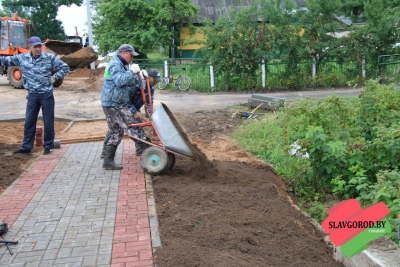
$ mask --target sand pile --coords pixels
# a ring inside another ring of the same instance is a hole
[[[66,55],[62,58],[67,59],[86,59],[97,60],[98,56],[98,54],[94,51],[92,47],[88,46],[68,55]]]

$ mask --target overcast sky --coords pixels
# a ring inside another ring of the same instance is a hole
[[[87,11],[86,6],[84,3],[83,5],[78,7],[74,4],[69,7],[63,6],[62,6],[58,9],[58,13],[57,17],[61,22],[62,20],[62,25],[64,28],[66,34],[69,35],[75,35],[75,27],[77,27],[79,35],[83,37],[83,34],[88,32],[87,21]]]

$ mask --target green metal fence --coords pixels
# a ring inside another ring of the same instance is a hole
[[[190,89],[200,91],[209,91],[211,86],[210,83],[210,64],[206,63],[206,61],[197,59],[135,59],[134,63],[138,64],[141,68],[145,67],[145,69],[154,68],[158,69],[162,77],[172,77],[174,82],[169,84],[166,89],[179,89],[175,85],[176,79],[181,75],[189,77],[191,80],[191,84]]]
[[[399,84],[400,80],[400,54],[393,54],[391,55],[383,55],[378,57],[378,59],[376,71],[376,78],[380,79],[380,82],[384,84],[395,83]]]
[[[152,68],[158,69],[163,77],[173,77],[175,80],[181,74],[190,78],[192,82],[189,89],[204,92],[227,90],[229,88],[233,88],[239,90],[259,90],[292,89],[335,86],[351,86],[363,84],[366,79],[375,78],[375,62],[366,60],[360,62],[356,61],[342,61],[326,58],[320,61],[315,58],[298,58],[295,63],[282,59],[275,59],[260,63],[260,68],[254,75],[246,80],[238,74],[236,80],[228,79],[225,72],[215,73],[212,66],[203,59],[147,59],[135,60],[134,62],[147,69]],[[387,75],[387,73],[398,73],[393,56],[390,64],[384,63],[382,56],[380,68],[378,67],[379,73]],[[166,89],[179,90],[171,82]],[[398,60],[400,55],[397,55]]]
[[[291,89],[300,86],[300,82],[304,83],[302,87],[312,86],[312,63],[311,59],[300,59],[295,63],[282,59],[275,59],[266,62],[266,89],[270,90],[277,89]]]

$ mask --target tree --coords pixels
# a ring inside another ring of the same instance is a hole
[[[349,37],[344,39],[344,45],[348,48],[348,57],[364,57],[376,61],[379,55],[398,53],[397,49],[394,45],[400,41],[400,8],[398,0],[365,0],[363,8],[364,10],[366,21],[366,25],[361,27],[354,27]]]
[[[93,32],[95,36],[94,43],[98,46],[99,53],[105,54],[111,51],[115,51],[122,43],[130,43],[134,48],[143,53],[148,53],[158,46],[168,47],[172,45],[173,35],[171,28],[174,24],[186,24],[191,25],[191,19],[196,17],[198,9],[190,0],[148,0],[144,1],[140,0],[99,0],[95,6],[96,13],[93,17]]]
[[[2,5],[5,9],[11,13],[18,12],[19,17],[23,17],[32,21],[34,25],[34,30],[31,34],[38,36],[42,39],[46,39],[46,38],[58,40],[63,40],[65,35],[64,29],[60,20],[56,19],[58,8],[63,5],[68,6],[75,4],[79,6],[81,5],[83,0],[60,0],[56,1],[52,0],[3,0]]]
[[[262,58],[271,60],[278,57],[285,58],[288,63],[283,79],[290,79],[296,82],[302,80],[297,75],[301,74],[298,70],[300,58],[304,57],[308,60],[317,55],[321,61],[328,52],[327,47],[337,47],[336,40],[329,33],[337,31],[338,25],[335,21],[334,11],[338,11],[340,4],[337,0],[327,2],[323,0],[311,0],[307,1],[308,10],[301,9],[293,1],[273,0],[253,0],[251,6],[237,10],[232,8],[228,14],[218,19],[215,23],[207,22],[204,32],[206,36],[206,42],[204,47],[198,51],[198,55],[207,59],[213,63],[216,71],[226,75],[225,80],[227,84],[231,83],[237,85],[236,81],[245,80],[248,76],[247,83],[259,68],[259,63]]]

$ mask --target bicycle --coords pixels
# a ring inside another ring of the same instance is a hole
[[[188,90],[191,84],[191,79],[188,77],[181,74],[179,76],[176,80],[172,77],[171,70],[169,73],[169,77],[162,78],[161,80],[162,81],[158,83],[158,88],[161,90],[165,89],[169,83],[173,84],[175,86],[179,86],[177,87],[181,90]],[[185,68],[182,68],[183,71],[185,71]],[[175,80],[175,84],[174,82]]]

